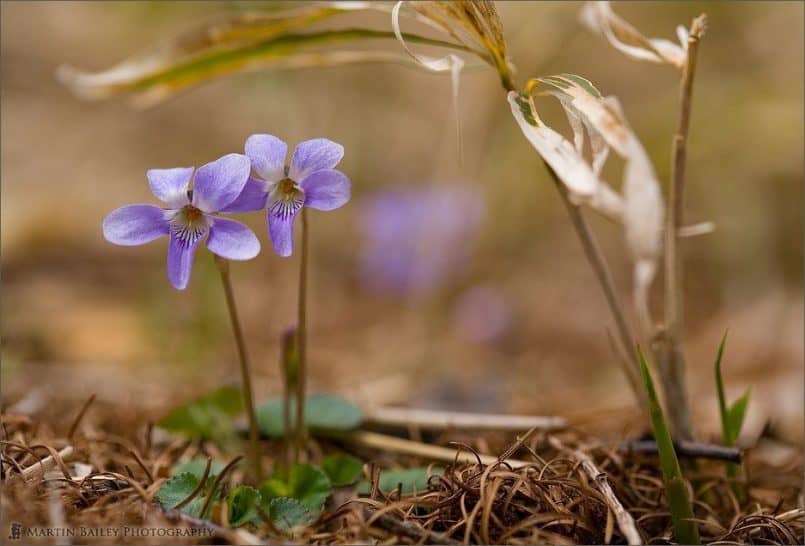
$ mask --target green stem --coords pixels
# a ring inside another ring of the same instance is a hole
[[[263,477],[260,453],[259,435],[253,398],[253,392],[247,354],[230,280],[229,271],[229,261],[216,255],[215,262],[220,272],[230,318],[232,325],[239,359],[246,409],[249,422],[249,436],[254,474],[257,481],[261,482]]]
[[[306,346],[307,336],[306,313],[307,291],[308,243],[308,224],[307,211],[304,207],[301,212],[301,224],[302,228],[301,239],[298,305],[297,345],[299,361],[296,382],[297,389],[294,458],[295,462],[299,463],[305,434],[304,417],[306,382]]]
[[[292,431],[295,430],[292,417],[292,401],[296,387],[296,378],[298,374],[298,358],[296,344],[296,328],[290,328],[282,333],[281,344],[281,358],[280,363],[283,380],[283,454],[282,461],[285,468],[290,468],[290,453],[292,441]]]

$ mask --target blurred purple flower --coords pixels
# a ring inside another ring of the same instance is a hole
[[[167,271],[171,285],[180,290],[186,288],[190,278],[196,246],[207,235],[207,246],[214,254],[230,260],[247,260],[255,257],[260,252],[260,244],[253,232],[242,223],[213,215],[224,210],[243,192],[250,170],[250,160],[242,154],[228,154],[194,171],[194,167],[148,170],[147,175],[152,193],[169,206],[165,208],[146,204],[129,205],[115,210],[103,220],[103,236],[112,243],[125,246],[142,245],[163,236],[169,236]],[[190,189],[191,178],[194,184]]]
[[[511,307],[497,288],[490,284],[480,284],[469,289],[460,296],[454,306],[453,321],[455,327],[462,336],[477,342],[491,342],[501,339],[511,327],[512,319]]]
[[[291,256],[293,249],[293,224],[296,216],[303,206],[325,211],[337,209],[350,200],[350,180],[341,172],[333,168],[343,159],[344,149],[341,145],[324,138],[308,140],[298,144],[292,155],[290,166],[286,167],[287,144],[275,136],[266,134],[256,134],[249,137],[245,144],[245,152],[251,161],[252,169],[260,178],[250,177],[242,194],[226,208],[226,212],[244,212],[267,208],[267,221],[269,234],[275,251],[281,256]]]
[[[465,186],[416,188],[383,192],[371,197],[362,204],[361,223],[364,241],[360,265],[364,285],[381,292],[391,292],[399,295],[417,298],[424,297],[440,286],[465,266],[470,256],[471,244],[483,217],[484,205],[482,194],[474,188]]]

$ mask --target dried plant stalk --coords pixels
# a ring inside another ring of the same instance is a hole
[[[568,424],[563,417],[518,415],[480,414],[411,408],[380,407],[367,410],[366,420],[373,423],[390,426],[406,427],[413,426],[430,430],[453,429],[524,431],[534,428],[546,430],[565,428]]]
[[[550,442],[555,449],[562,451],[568,451],[574,459],[578,461],[585,472],[594,481],[616,519],[619,528],[629,545],[641,545],[643,541],[636,527],[633,517],[623,506],[615,494],[607,479],[607,475],[599,469],[588,455],[579,450],[568,450],[557,438],[551,437]]]
[[[659,337],[656,350],[656,355],[661,377],[669,422],[676,438],[684,440],[693,440],[693,433],[689,407],[689,399],[684,377],[683,330],[683,315],[681,261],[678,249],[679,231],[683,226],[684,194],[687,139],[689,130],[693,79],[695,72],[698,44],[705,31],[706,16],[702,14],[693,21],[689,32],[687,54],[680,86],[680,97],[678,127],[673,141],[672,176],[667,203],[665,238],[665,321],[664,330]]]

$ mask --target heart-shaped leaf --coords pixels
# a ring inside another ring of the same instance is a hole
[[[184,472],[173,476],[164,483],[156,495],[156,498],[164,508],[175,508],[191,494],[197,487],[199,483],[200,477],[188,472]],[[211,493],[210,489],[215,479],[211,477],[208,479],[204,489],[198,493],[196,497],[190,502],[182,507],[181,511],[195,517],[205,517],[207,514],[198,514],[203,506],[207,496]],[[212,492],[215,496],[213,500],[217,499],[219,495],[218,491]],[[213,503],[209,503],[208,508],[208,513]]]
[[[304,419],[306,427],[312,431],[321,430],[331,430],[338,431],[351,430],[358,427],[362,421],[362,414],[360,408],[348,401],[330,395],[323,394],[319,395],[313,395],[306,398]],[[282,399],[277,398],[270,400],[257,408],[257,418],[260,429],[265,434],[272,437],[282,437],[284,432],[284,412]],[[292,420],[295,416],[295,399],[290,403]]]
[[[265,504],[276,498],[289,497],[297,500],[310,511],[317,512],[322,509],[326,500],[332,494],[332,486],[330,480],[324,472],[318,468],[305,464],[296,464],[290,470],[286,478],[275,477],[264,482],[260,487],[260,493],[263,503]]]
[[[311,512],[301,503],[296,499],[285,497],[271,499],[268,505],[268,514],[273,523],[281,529],[287,531],[294,527],[302,525],[307,525],[311,523],[315,520],[315,514]]]
[[[338,486],[348,485],[354,483],[361,475],[363,464],[359,459],[346,454],[337,454],[326,457],[321,464],[321,468],[329,478],[333,485]]]
[[[232,417],[240,414],[243,410],[242,393],[238,387],[226,386],[198,398],[173,410],[167,415],[157,422],[158,426],[170,431],[193,437],[208,439],[222,439],[232,432]]]
[[[197,457],[188,461],[174,465],[171,474],[174,475],[185,473],[191,473],[199,480],[203,474],[206,467],[207,461],[205,458]],[[225,463],[213,460],[210,466],[209,477],[216,477],[224,467]]]
[[[260,500],[260,495],[258,491],[249,486],[241,485],[234,489],[229,495],[227,501],[229,526],[236,527],[242,525],[257,516],[257,506]]]
[[[397,470],[384,470],[380,472],[378,486],[379,490],[387,494],[392,492],[400,488],[401,494],[407,494],[426,491],[430,477],[434,475],[442,475],[443,469],[439,467],[432,467],[430,470],[426,467],[414,467],[412,468]],[[371,491],[371,484],[364,480],[358,484],[357,491],[360,494],[369,494]]]

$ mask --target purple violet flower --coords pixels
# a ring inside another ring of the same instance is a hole
[[[244,190],[250,171],[250,159],[243,154],[228,154],[195,170],[193,167],[149,170],[147,176],[152,193],[169,206],[165,208],[147,204],[128,205],[114,211],[105,218],[103,224],[104,237],[112,243],[125,246],[142,245],[163,236],[169,236],[167,271],[170,282],[176,289],[183,290],[189,282],[196,246],[206,236],[208,249],[220,257],[232,260],[247,260],[255,257],[260,251],[260,244],[255,235],[249,228],[239,222],[214,215],[225,210]]]
[[[430,295],[462,271],[468,263],[472,253],[472,247],[485,212],[484,194],[473,185],[454,185],[450,185],[382,190],[365,199],[361,204],[360,213],[363,241],[360,263],[362,286],[377,292],[394,294],[415,299],[421,299]]]
[[[344,147],[325,138],[312,139],[299,143],[293,153],[290,164],[286,167],[287,144],[275,136],[266,134],[256,134],[249,137],[245,144],[245,152],[251,161],[252,169],[259,177],[250,177],[241,195],[226,208],[223,212],[245,212],[267,208],[267,221],[269,234],[276,254],[284,257],[291,256],[293,249],[293,224],[296,216],[303,207],[326,211],[337,209],[350,200],[350,181],[348,177],[334,168],[344,156]]]

